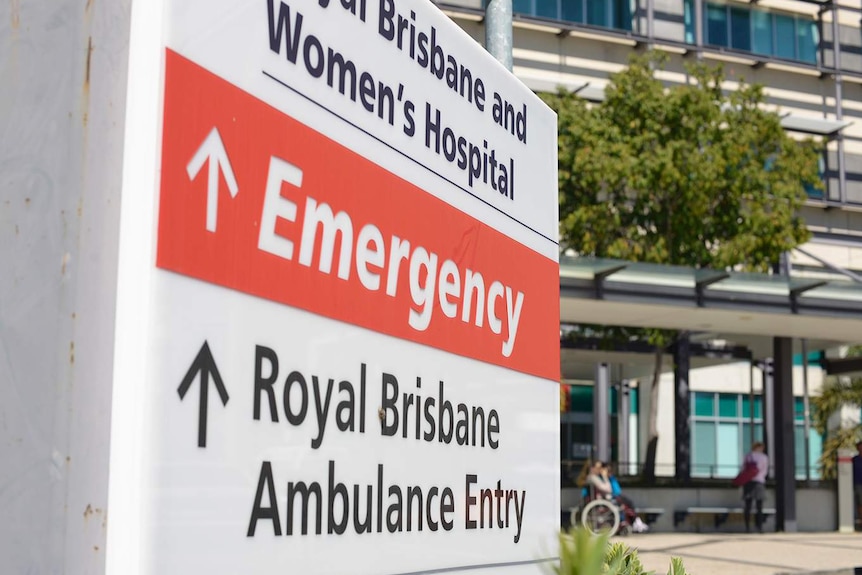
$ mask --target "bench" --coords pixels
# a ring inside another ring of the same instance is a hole
[[[690,507],[683,509],[678,509],[674,511],[674,528],[684,522],[689,515],[712,515],[714,518],[714,524],[716,529],[726,522],[730,515],[743,515],[744,511],[743,507]],[[762,511],[765,518],[775,515],[776,511],[774,508],[764,508]],[[757,513],[752,507],[752,517]]]
[[[659,517],[665,513],[665,508],[640,507],[636,507],[635,511],[637,515],[642,517],[647,525],[651,525],[657,521]]]

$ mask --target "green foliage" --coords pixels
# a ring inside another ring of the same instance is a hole
[[[722,68],[696,64],[688,67],[692,83],[667,89],[654,73],[665,59],[657,52],[633,57],[628,68],[612,76],[603,103],[591,106],[578,96],[564,92],[542,97],[559,115],[559,172],[561,235],[564,244],[580,254],[648,262],[724,269],[737,266],[750,270],[765,271],[785,252],[808,239],[809,233],[797,212],[806,198],[804,184],[819,187],[817,146],[811,141],[799,142],[789,137],[781,127],[779,115],[763,108],[764,98],[762,87],[741,83],[738,90],[724,95]]]
[[[653,575],[654,572],[645,570],[639,559],[636,551],[622,543],[610,544],[606,534],[594,536],[583,527],[560,535],[560,565],[551,568],[556,575]],[[678,557],[673,557],[667,575],[687,575],[682,563]]]
[[[855,424],[849,427],[843,427],[830,431],[823,443],[821,455],[818,462],[821,475],[824,479],[833,479],[837,477],[837,459],[838,451],[842,449],[853,449],[856,442],[862,439],[862,425]]]
[[[780,125],[779,115],[765,108],[763,87],[741,83],[735,92],[723,93],[723,69],[698,63],[688,66],[689,84],[667,88],[655,75],[667,59],[659,51],[634,56],[626,69],[611,76],[602,104],[590,105],[578,96],[564,91],[542,97],[558,115],[558,164],[561,244],[583,256],[609,257],[631,261],[723,269],[767,271],[785,252],[808,240],[809,233],[798,212],[806,198],[805,186],[822,188],[818,172],[818,145],[811,141],[799,142],[789,137]],[[651,401],[645,479],[654,478],[657,433],[657,401]],[[674,332],[644,329],[640,335],[655,346],[659,366],[662,351],[674,338]],[[657,369],[652,389],[657,398],[659,378]]]
[[[668,575],[687,575],[683,565],[682,560],[678,557],[672,557],[670,567],[668,571]]]
[[[812,398],[812,424],[818,432],[827,434],[823,444],[819,464],[821,476],[828,479],[836,477],[837,454],[840,449],[853,449],[857,441],[862,440],[862,425],[841,421],[836,429],[828,429],[830,418],[844,406],[862,407],[862,379],[856,378],[851,379],[843,378],[831,378],[824,384],[819,395]]]

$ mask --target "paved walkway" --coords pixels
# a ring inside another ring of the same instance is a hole
[[[646,569],[655,571],[657,575],[667,574],[671,556],[681,556],[687,572],[693,575],[756,575],[799,574],[820,571],[833,572],[840,569],[847,569],[846,575],[854,575],[853,567],[862,567],[862,533],[849,534],[827,533],[707,534],[680,533],[658,533],[634,535],[616,539],[638,549],[640,559]]]

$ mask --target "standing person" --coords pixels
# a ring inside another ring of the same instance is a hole
[[[756,471],[751,479],[743,485],[744,517],[746,532],[750,532],[750,521],[752,501],[756,504],[755,524],[758,532],[762,533],[764,520],[763,507],[765,496],[765,482],[769,464],[768,456],[764,452],[764,444],[756,441],[752,446],[751,452],[746,455],[743,463],[744,467],[755,467]]]
[[[858,529],[862,523],[862,441],[856,442],[857,454],[852,458],[853,472],[853,478],[854,500],[856,507],[856,515],[855,524]]]

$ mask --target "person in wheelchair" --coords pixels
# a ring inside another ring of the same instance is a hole
[[[643,532],[648,530],[648,526],[636,515],[634,502],[627,496],[622,493],[620,485],[614,473],[613,464],[609,462],[606,462],[602,465],[611,488],[611,493],[613,500],[619,504],[622,509],[626,511],[627,517],[630,521],[634,532]]]
[[[578,485],[582,487],[583,502],[585,506],[597,499],[609,500],[618,508],[619,520],[619,528],[625,532],[633,530],[637,532],[645,531],[646,527],[636,514],[634,506],[631,500],[620,492],[618,483],[612,475],[610,466],[597,460],[585,464],[578,481]],[[614,483],[616,483],[616,495],[614,491]]]

